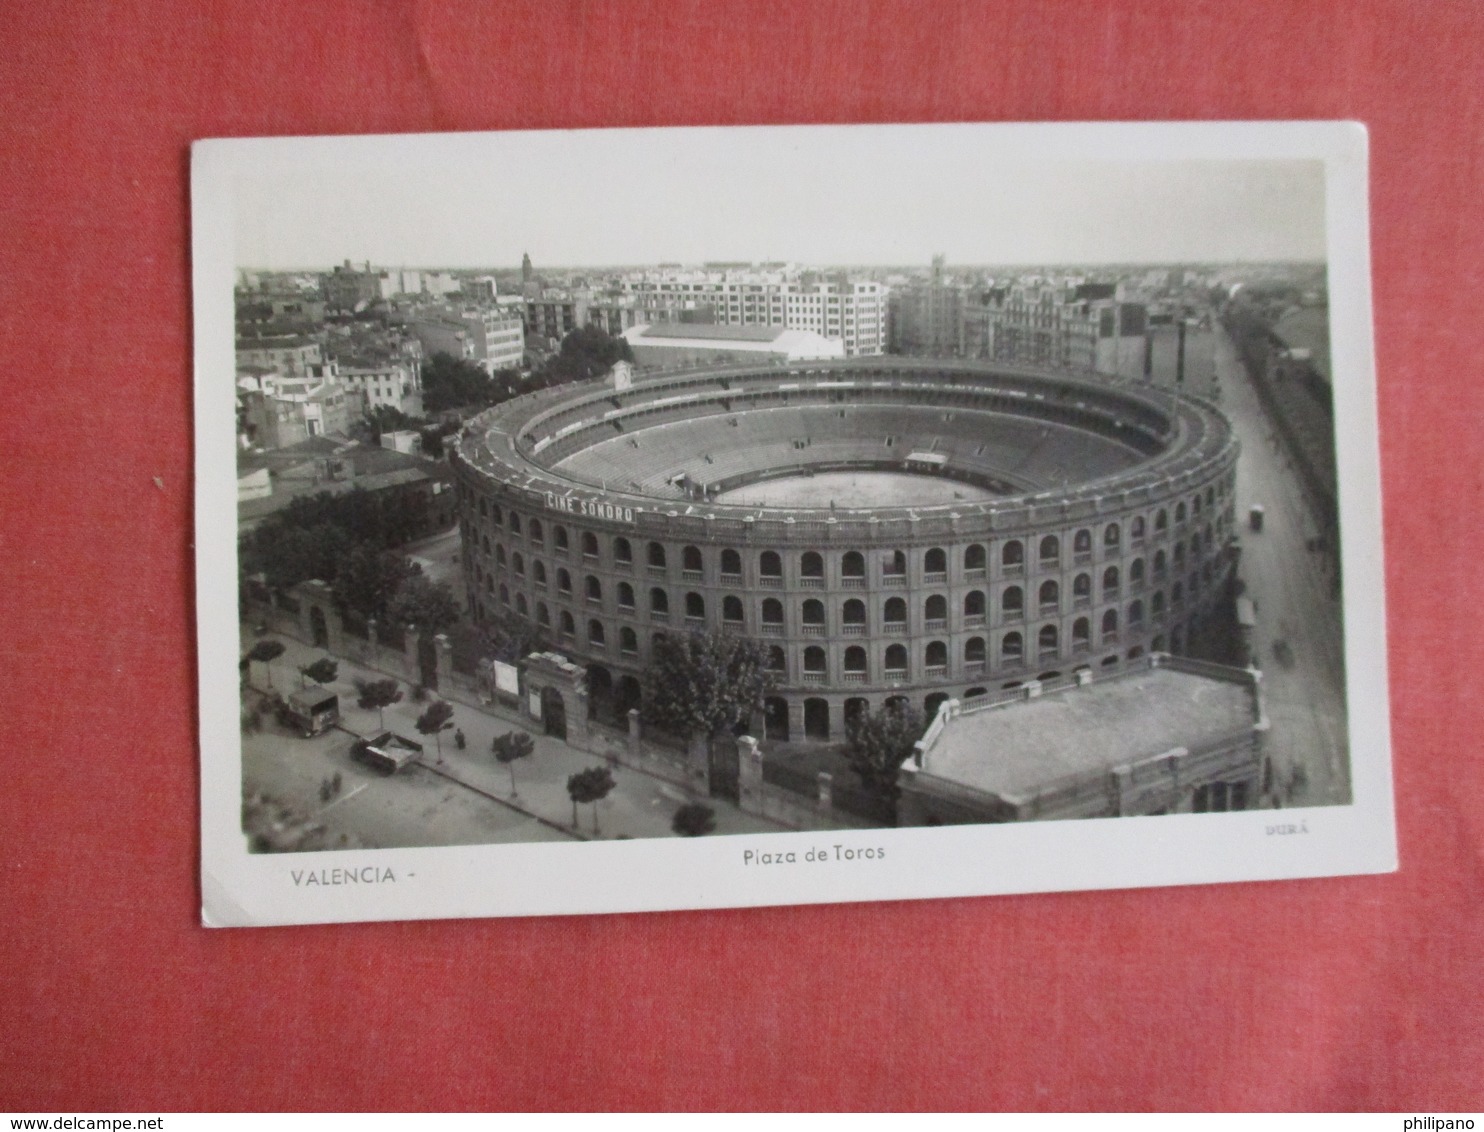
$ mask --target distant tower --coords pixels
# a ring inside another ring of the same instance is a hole
[[[521,270],[523,284],[528,284],[532,281],[533,273],[533,268],[531,260],[528,253],[523,255]]]
[[[945,264],[945,257],[942,253],[932,257],[932,271],[931,278],[934,283],[940,282]]]

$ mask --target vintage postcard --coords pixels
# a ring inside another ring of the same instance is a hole
[[[218,926],[433,917],[564,914],[970,895],[1342,875],[1395,869],[1364,128],[1356,124],[1298,122],[667,129],[199,141],[192,152],[204,922]]]

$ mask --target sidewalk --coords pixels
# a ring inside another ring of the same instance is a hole
[[[354,681],[383,679],[386,675],[337,657],[338,676],[328,687],[339,694],[343,729],[363,735],[387,729],[424,744],[423,766],[501,804],[572,834],[573,807],[565,785],[569,775],[596,766],[609,766],[617,785],[595,809],[601,839],[674,837],[671,824],[675,811],[686,802],[700,801],[717,812],[714,835],[777,832],[790,827],[743,812],[725,800],[695,796],[674,785],[576,749],[558,739],[538,733],[529,720],[521,721],[500,709],[479,710],[451,700],[454,726],[442,734],[440,743],[417,732],[415,721],[433,699],[421,704],[412,702],[407,681],[399,680],[405,699],[384,710],[384,728],[376,712],[358,708]],[[273,687],[285,695],[300,687],[299,669],[328,654],[287,637],[271,635],[260,638],[280,641],[287,651],[270,666]],[[494,738],[514,730],[528,730],[536,744],[533,754],[514,763],[515,789],[512,793],[510,769],[495,760],[490,747]],[[594,806],[582,805],[576,834],[587,839],[594,839]],[[453,730],[463,730],[467,749],[457,750]],[[249,631],[244,630],[244,641],[254,640]]]

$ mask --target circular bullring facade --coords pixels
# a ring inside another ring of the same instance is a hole
[[[779,682],[759,724],[772,739],[841,739],[850,716],[900,696],[930,714],[948,696],[964,698],[1085,668],[1114,668],[1149,651],[1183,652],[1217,605],[1233,568],[1235,439],[1226,417],[1206,402],[1147,387],[995,364],[898,358],[854,359],[786,365],[708,367],[641,374],[624,388],[602,380],[526,395],[476,417],[450,445],[458,482],[466,584],[474,616],[517,615],[541,627],[555,648],[586,666],[594,709],[614,717],[636,705],[655,634],[719,628],[764,642]]]

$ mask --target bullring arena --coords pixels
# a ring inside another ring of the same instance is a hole
[[[1226,418],[1208,402],[1148,387],[991,363],[886,357],[654,371],[544,391],[505,403],[471,420],[451,446],[461,509],[464,572],[472,611],[481,621],[504,611],[540,625],[554,648],[585,667],[594,711],[618,713],[636,705],[655,634],[720,628],[765,642],[779,685],[753,730],[775,740],[841,740],[849,717],[900,696],[930,714],[948,697],[970,699],[1032,680],[1120,666],[1149,652],[1182,653],[1218,607],[1233,571],[1235,438]]]

